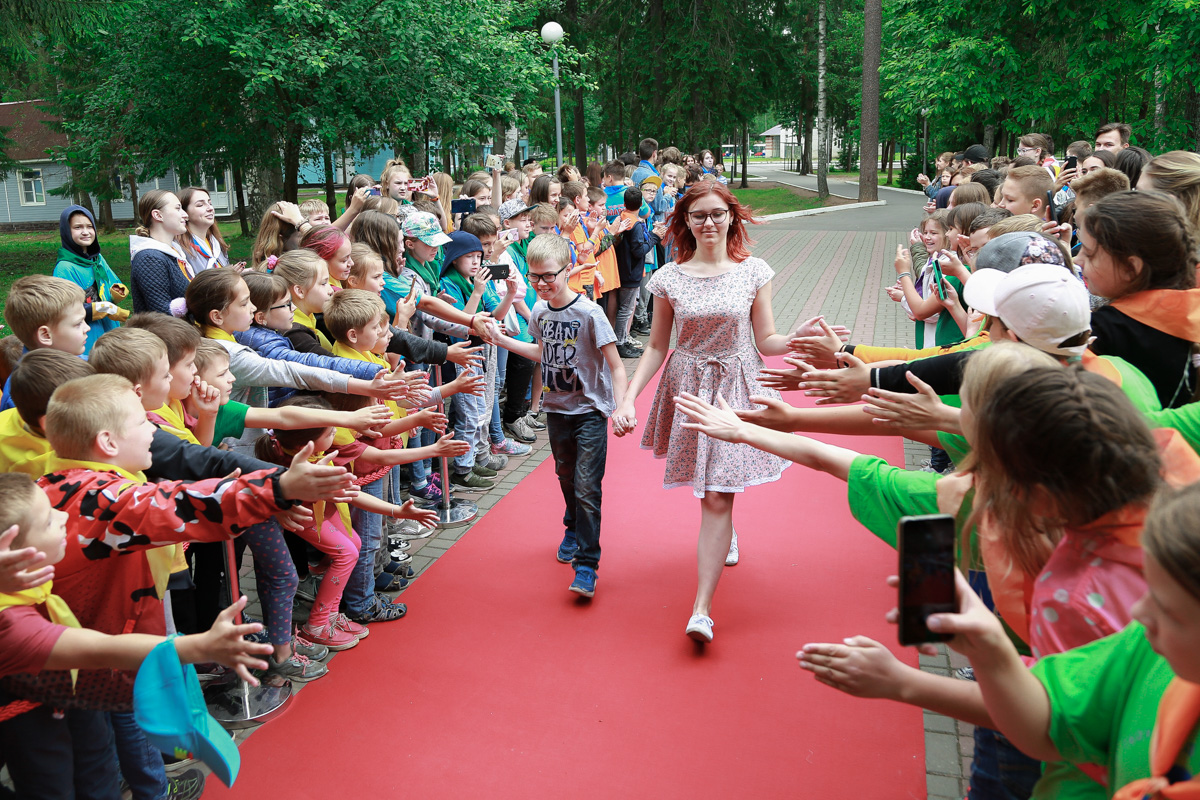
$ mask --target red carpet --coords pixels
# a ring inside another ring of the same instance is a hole
[[[882,621],[895,596],[883,581],[895,568],[895,554],[849,517],[844,483],[793,465],[777,483],[752,488],[734,504],[743,561],[725,571],[714,602],[715,642],[702,650],[683,634],[694,594],[698,503],[686,489],[662,490],[663,467],[631,437],[610,440],[597,596],[589,603],[567,592],[572,570],[553,558],[561,536],[562,500],[549,458],[403,594],[411,615],[402,621],[372,627],[369,639],[332,661],[329,676],[304,688],[286,714],[257,731],[242,747],[243,765],[234,791],[210,778],[208,797],[369,798],[548,798],[596,796],[653,798],[924,797],[926,785],[921,711],[896,704],[850,698],[820,684],[798,667],[793,655],[805,641],[835,641],[859,633],[893,644],[896,633]],[[842,443],[903,463],[900,439],[841,439]]]

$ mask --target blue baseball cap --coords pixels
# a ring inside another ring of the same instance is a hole
[[[178,758],[193,757],[206,764],[225,785],[232,787],[240,767],[240,755],[236,745],[226,731],[208,712],[194,667],[180,662],[173,640],[169,639],[154,648],[145,659],[137,674],[134,686],[134,706],[135,720],[150,742],[165,754]]]

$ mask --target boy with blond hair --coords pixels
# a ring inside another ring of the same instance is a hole
[[[136,328],[122,327],[105,333],[97,340],[89,360],[96,372],[122,376],[132,384],[133,390],[142,401],[147,412],[165,406],[168,402],[173,378],[166,343],[148,330]]]
[[[311,225],[316,226],[330,224],[331,222],[329,207],[326,202],[318,198],[310,198],[299,206],[300,213]]]
[[[89,316],[83,291],[75,284],[67,280],[46,275],[30,275],[18,279],[10,288],[4,307],[6,321],[26,351],[41,349],[55,349],[77,356],[85,354],[89,330]],[[7,381],[0,402],[0,410],[6,410],[12,407]]]
[[[1032,214],[1040,219],[1045,219],[1051,193],[1055,189],[1054,178],[1044,168],[1033,165],[1013,168],[1008,171],[1006,178],[999,190],[999,199],[996,205],[1009,211],[1014,215]]]
[[[35,479],[45,474],[52,450],[42,427],[48,401],[56,387],[70,380],[94,374],[93,366],[79,358],[56,350],[39,350],[30,353],[19,363],[11,378],[11,393],[15,407],[0,413],[0,472],[21,472]]]
[[[624,396],[628,378],[616,349],[616,335],[600,307],[570,289],[567,276],[570,263],[569,247],[561,237],[545,236],[533,240],[528,251],[530,278],[539,298],[533,309],[530,328],[538,344],[526,344],[498,334],[497,344],[541,365],[550,444],[566,508],[563,519],[565,532],[556,556],[561,563],[573,563],[575,576],[568,590],[588,598],[594,596],[600,551],[601,484],[605,469],[609,418]]]
[[[161,340],[166,348],[171,381],[166,404],[148,411],[152,422],[178,438],[194,444],[211,443],[218,409],[217,394],[206,385],[197,381],[196,354],[202,338],[196,327],[180,319],[155,312],[145,312],[132,315],[126,324],[127,328],[148,331]],[[189,418],[183,404],[190,399],[197,417]]]

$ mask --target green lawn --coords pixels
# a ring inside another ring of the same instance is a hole
[[[2,298],[6,297],[11,284],[24,275],[37,273],[50,274],[54,266],[60,242],[57,231],[0,234],[0,324],[4,323]],[[130,271],[129,237],[132,230],[119,230],[115,234],[100,234],[101,249],[107,262],[122,280],[128,284]],[[249,260],[254,238],[241,238],[239,224],[235,221],[221,223],[221,229],[231,250],[231,261]],[[128,298],[122,305],[131,307]]]
[[[733,192],[739,201],[750,206],[757,215],[764,215],[817,208],[822,207],[823,203],[816,198],[801,197],[788,188],[778,187],[766,189],[740,189],[734,188]]]

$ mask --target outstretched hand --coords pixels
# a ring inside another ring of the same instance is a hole
[[[242,596],[230,606],[221,611],[210,629],[198,636],[198,660],[215,662],[233,669],[240,678],[251,686],[259,686],[259,681],[249,670],[255,669],[266,670],[269,664],[255,656],[269,656],[273,650],[272,644],[249,641],[246,636],[260,632],[263,628],[262,623],[246,623],[239,625],[234,622],[236,615],[244,609],[248,601],[247,596]]]
[[[698,431],[712,438],[729,442],[737,442],[744,441],[747,424],[733,411],[722,395],[717,397],[719,407],[713,405],[692,394],[684,393],[674,398],[677,409],[691,421],[681,423],[681,427]]]
[[[807,643],[796,655],[801,668],[812,673],[817,681],[850,695],[863,698],[899,699],[901,686],[906,678],[915,670],[902,662],[882,644],[865,636],[855,636],[838,643]]]
[[[356,498],[359,492],[350,473],[344,467],[332,465],[333,453],[329,454],[314,463],[309,461],[316,448],[310,440],[293,458],[290,467],[280,478],[280,488],[284,498],[308,502],[322,501],[351,502]]]
[[[873,422],[882,426],[915,430],[945,430],[948,408],[932,388],[912,372],[907,372],[906,377],[917,393],[902,393],[872,387],[862,398],[866,403],[862,410],[873,418]],[[957,428],[949,433],[961,432]]]
[[[743,421],[774,430],[791,431],[793,407],[780,399],[761,396],[750,396],[750,402],[763,407],[751,409],[739,409],[734,411],[737,417]]]
[[[810,370],[803,375],[800,388],[805,390],[805,396],[818,397],[817,405],[857,402],[870,387],[870,368],[860,359],[849,353],[838,353],[837,360],[845,368],[834,370]]]

